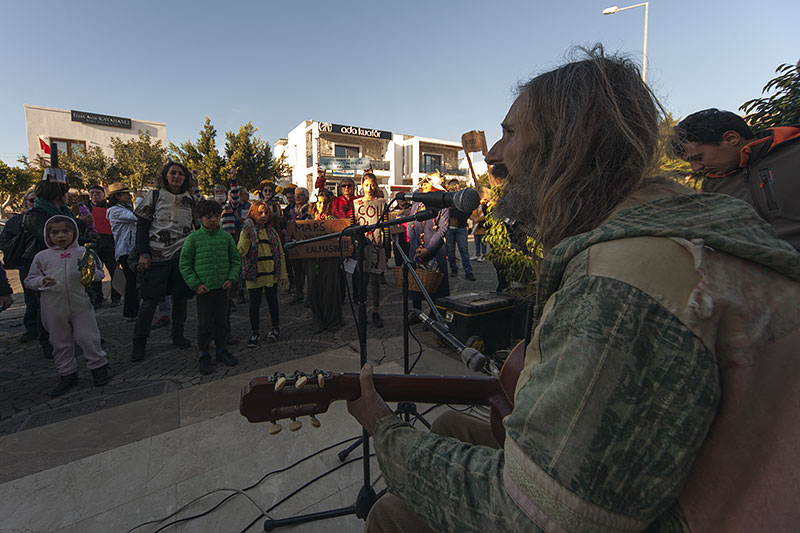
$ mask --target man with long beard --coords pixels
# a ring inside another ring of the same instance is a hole
[[[800,362],[795,350],[800,343],[800,256],[744,203],[734,198],[693,193],[670,181],[651,178],[657,162],[659,106],[631,62],[605,56],[599,46],[584,58],[525,82],[502,125],[503,136],[487,155],[487,162],[509,177],[497,210],[534,228],[544,256],[537,261],[535,328],[513,395],[514,409],[503,418],[504,440],[502,447],[487,430],[489,425],[462,415],[441,415],[430,433],[421,432],[394,416],[375,389],[369,365],[361,371],[361,397],[348,403],[348,409],[374,437],[377,458],[390,491],[371,508],[366,531],[586,531],[695,530],[788,531],[800,523],[800,498],[794,487],[800,471],[798,417]]]

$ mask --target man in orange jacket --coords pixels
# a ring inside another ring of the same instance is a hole
[[[790,243],[795,249],[800,250],[800,155],[800,127],[792,126],[769,128],[754,134],[742,118],[734,113],[713,108],[690,114],[676,126],[673,147],[678,157],[690,163],[692,171],[705,173],[701,191],[727,194],[742,199],[751,205],[761,217],[774,227],[779,237]]]

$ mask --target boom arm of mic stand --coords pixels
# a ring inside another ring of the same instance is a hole
[[[433,320],[424,313],[415,309],[410,312],[412,312],[424,323],[443,341],[452,349],[457,351],[463,363],[472,370],[477,372],[484,368],[487,362],[487,357],[479,351],[465,345],[450,333],[448,326],[442,321]]]

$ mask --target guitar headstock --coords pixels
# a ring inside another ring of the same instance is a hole
[[[283,419],[291,419],[290,430],[295,431],[303,425],[296,419],[302,416],[310,416],[310,422],[313,427],[319,427],[320,423],[314,415],[326,412],[331,402],[343,398],[344,391],[338,386],[337,379],[341,380],[344,375],[315,370],[310,373],[297,371],[293,374],[276,373],[272,376],[258,377],[251,380],[249,384],[242,389],[240,400],[240,413],[252,423],[269,421],[273,423],[269,433],[276,433],[281,431],[277,421]]]

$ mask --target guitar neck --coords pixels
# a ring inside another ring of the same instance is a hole
[[[374,383],[377,391],[385,401],[411,401],[425,403],[445,403],[469,405],[488,405],[491,396],[500,390],[498,380],[490,377],[472,377],[397,375],[374,375]],[[356,399],[360,394],[359,374],[344,374],[336,377],[346,378],[337,384],[346,391],[347,397],[342,399]]]

